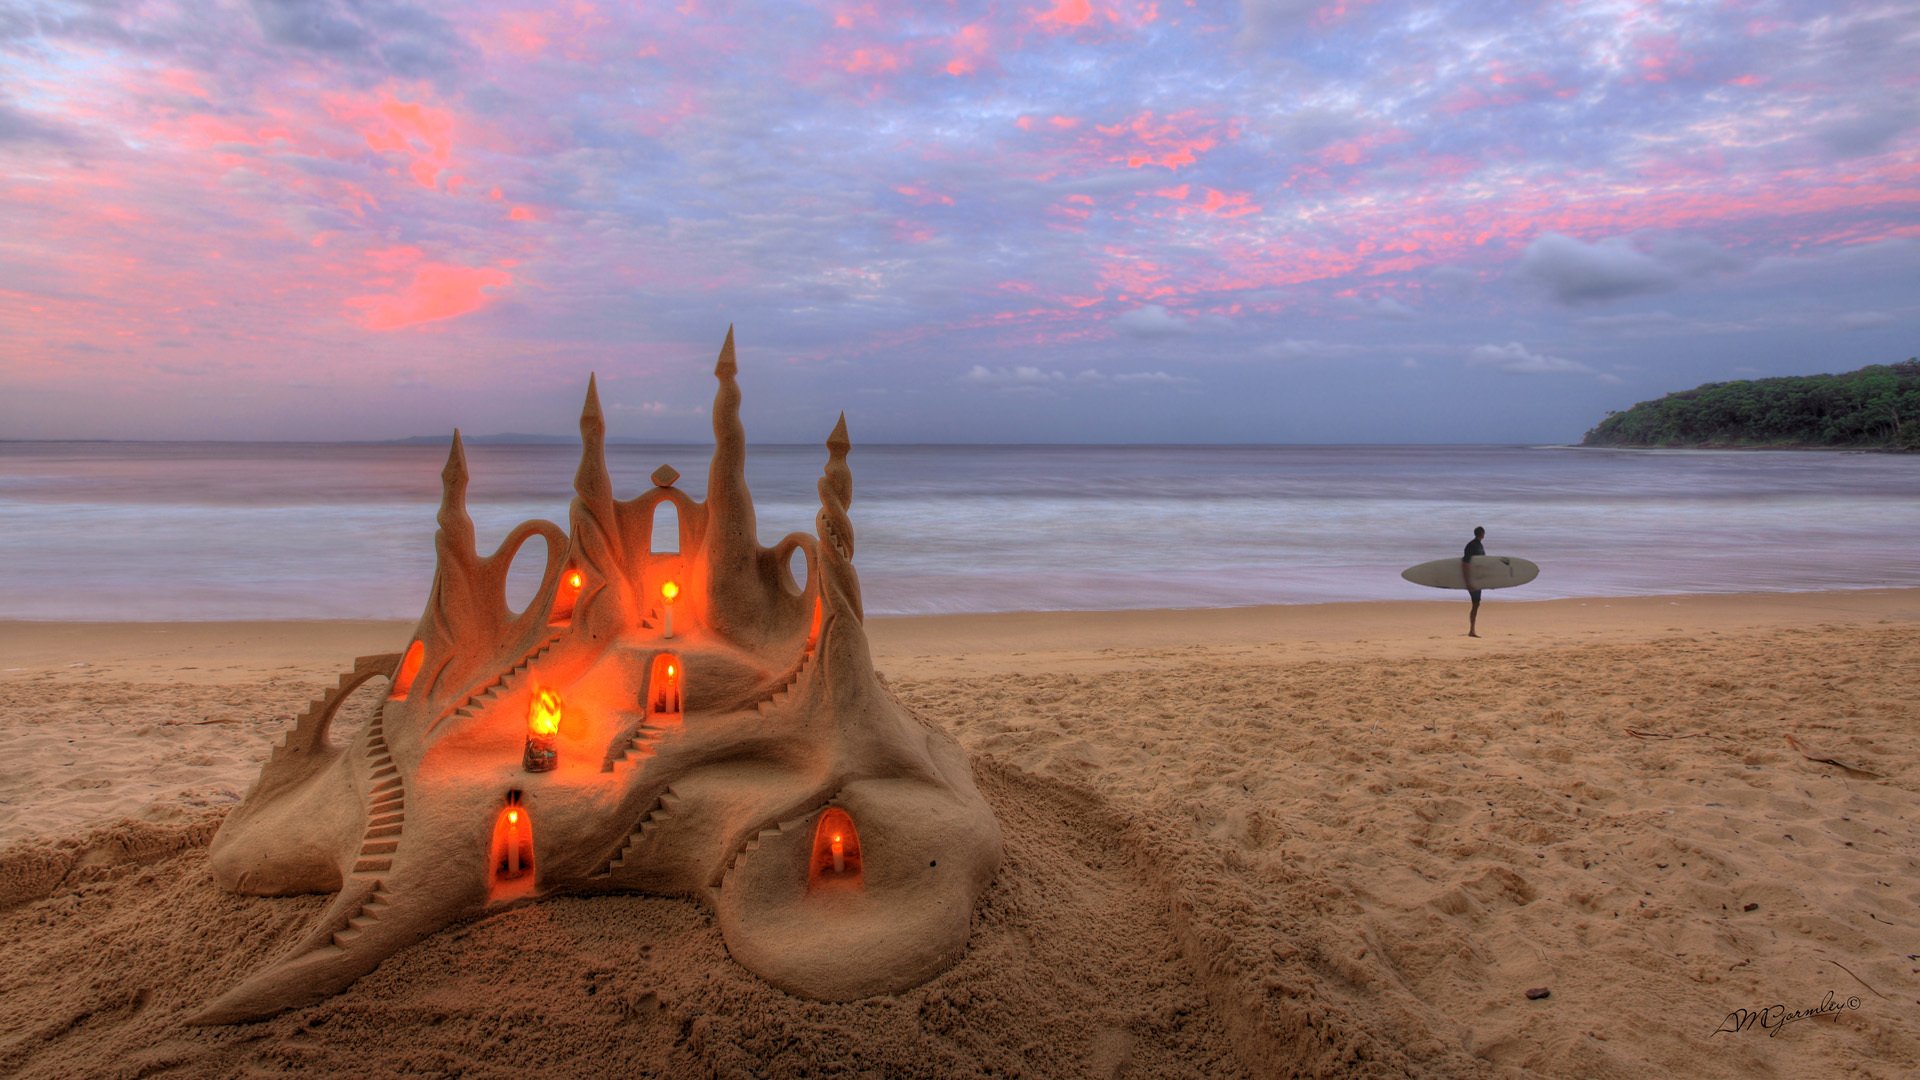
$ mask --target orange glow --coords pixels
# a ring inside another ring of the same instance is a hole
[[[664,599],[670,603],[678,596],[680,590],[678,584],[670,580],[663,583],[661,587],[661,593]]]
[[[679,667],[675,653],[657,653],[652,662],[647,700],[648,711],[654,717],[672,723],[685,710],[679,679]]]
[[[859,837],[851,816],[841,807],[829,806],[824,811],[816,828],[809,868],[809,886],[829,885],[836,886],[859,885],[862,879],[863,861]]]
[[[529,729],[535,736],[552,736],[557,732],[562,716],[562,704],[559,695],[552,691],[543,689],[538,691],[530,707],[529,720]]]
[[[571,587],[577,589],[581,587],[583,583],[583,576],[578,570],[570,572],[567,576],[567,584]]]
[[[416,639],[410,645],[392,682],[390,697],[394,700],[405,700],[422,664],[424,656],[424,646],[422,641]]]
[[[520,792],[509,792],[505,804],[495,821],[491,843],[492,899],[499,900],[523,894],[533,886],[530,873],[534,868],[534,853],[530,817],[522,813],[519,804]]]

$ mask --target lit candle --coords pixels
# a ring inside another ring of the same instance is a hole
[[[669,639],[673,637],[673,601],[677,597],[679,590],[678,584],[670,580],[663,583],[660,590],[664,601],[664,637]]]
[[[521,872],[521,862],[519,828],[519,811],[511,808],[508,812],[509,829],[507,837],[508,859],[508,877],[517,877]]]
[[[830,848],[831,852],[833,869],[835,873],[843,873],[845,869],[845,847],[843,835],[835,832],[831,838]]]
[[[666,669],[666,687],[663,699],[665,712],[672,713],[678,713],[682,712],[681,698],[678,686],[676,665],[669,663]]]

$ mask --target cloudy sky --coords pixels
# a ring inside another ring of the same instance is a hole
[[[705,440],[712,359],[735,324],[752,438],[814,442],[845,408],[856,441],[1570,442],[1610,409],[1715,379],[1850,369],[1920,354],[1920,6],[1901,0],[1118,0],[418,3],[397,0],[7,0],[0,8],[0,437],[341,438],[571,429],[588,371],[597,372],[616,436]]]

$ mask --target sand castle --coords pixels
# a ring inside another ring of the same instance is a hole
[[[709,905],[732,957],[762,978],[797,996],[840,1001],[909,988],[944,970],[964,952],[975,902],[1000,863],[1000,831],[955,743],[913,719],[876,678],[861,622],[844,415],[829,438],[814,537],[799,532],[761,548],[747,485],[732,330],[716,364],[715,446],[704,503],[677,489],[678,473],[663,465],[644,494],[619,502],[611,490],[597,390],[591,379],[580,424],[583,446],[567,533],[545,520],[521,523],[492,556],[478,556],[464,500],[468,472],[457,431],[444,473],[434,589],[404,652],[364,658],[302,716],[212,842],[216,880],[232,892],[268,896],[335,891],[335,898],[285,956],[215,1000],[195,1018],[202,1023],[240,1022],[316,1001],[343,989],[396,951],[455,922],[546,895],[630,891],[690,897]],[[354,688],[383,677],[391,687],[379,711],[347,746],[328,739],[333,715]],[[546,569],[535,599],[515,614],[505,600],[506,572],[523,544],[536,535],[547,542]],[[791,573],[796,554],[806,561],[804,585]],[[674,533],[654,532],[669,505]]]

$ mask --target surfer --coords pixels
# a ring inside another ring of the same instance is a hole
[[[1477,526],[1474,530],[1474,538],[1465,545],[1462,561],[1462,576],[1471,600],[1469,631],[1469,636],[1477,637],[1477,615],[1481,600],[1482,590],[1474,587],[1472,572],[1472,559],[1476,556],[1486,555],[1483,541],[1486,531],[1484,527]]]

